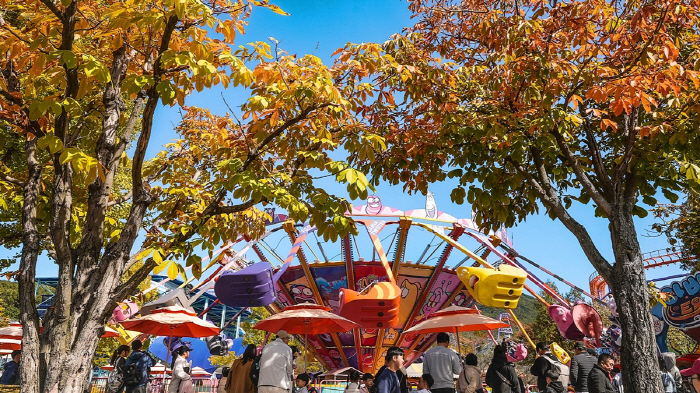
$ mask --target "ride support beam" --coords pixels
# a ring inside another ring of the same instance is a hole
[[[352,256],[351,240],[349,235],[346,235],[342,240],[342,254],[346,269],[347,284],[349,289],[356,291],[356,281],[354,271],[354,262]],[[358,360],[358,368],[362,373],[366,372],[365,367],[361,360],[362,356],[361,335],[360,327],[353,329],[353,336],[355,344],[356,353],[356,357]]]
[[[407,217],[401,217],[399,223],[399,239],[397,243],[394,255],[392,266],[392,273],[395,279],[398,275],[400,264],[404,261],[404,256],[407,243],[406,241],[410,227],[411,227],[412,219]]]
[[[279,282],[276,283],[276,288],[279,288],[280,292],[282,292],[291,303],[297,304],[294,299],[288,291],[286,287]],[[322,349],[328,354],[328,349],[320,338],[316,335],[317,340]],[[319,355],[315,357],[326,366],[330,366]],[[334,363],[330,369],[339,368],[340,365]],[[314,347],[314,353],[317,355]],[[278,310],[279,313],[279,309],[275,306]],[[308,335],[311,336],[313,335]]]
[[[307,259],[300,244],[297,253],[297,257],[299,260],[310,288],[318,305],[324,305],[324,302],[314,278],[310,270]],[[284,229],[287,233],[292,243],[296,242],[297,234],[296,229],[292,221],[288,220],[283,225]],[[336,333],[331,333],[331,337],[337,348],[345,365],[349,367],[350,366],[338,336]]]
[[[451,244],[447,244],[426,285],[410,315],[404,326],[410,328],[413,324],[424,304],[430,295],[430,290],[437,280],[450,254],[454,247]],[[456,242],[459,237],[464,233],[466,227],[456,224],[448,236]],[[406,335],[402,332],[396,342],[396,345],[400,347]]]

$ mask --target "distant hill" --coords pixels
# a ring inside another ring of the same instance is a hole
[[[530,295],[522,294],[517,307],[514,311],[516,316],[522,324],[528,325],[534,322],[537,312],[536,308],[537,300]],[[478,307],[482,314],[497,319],[500,313],[508,312],[503,309],[493,308],[479,305]]]

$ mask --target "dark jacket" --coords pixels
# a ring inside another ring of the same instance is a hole
[[[136,364],[139,371],[141,375],[141,380],[138,385],[126,386],[129,387],[142,386],[146,386],[148,382],[149,371],[151,367],[155,366],[156,362],[150,355],[145,352],[141,351],[133,351],[126,361],[125,368],[132,364]]]
[[[560,381],[556,380],[557,381],[552,381],[547,387],[545,391],[545,393],[562,393],[566,391],[565,387],[564,387]]]
[[[513,364],[509,362],[505,363],[498,363],[494,361],[490,365],[487,371],[485,380],[488,386],[492,387],[492,393],[521,393],[519,380]]]
[[[19,363],[12,360],[5,364],[4,369],[2,375],[0,379],[0,385],[19,385]]]
[[[597,364],[596,364],[589,373],[587,382],[588,392],[591,393],[615,393],[610,377],[608,372],[603,369]]]
[[[598,359],[585,351],[580,354],[572,358],[570,369],[570,384],[574,387],[577,392],[588,392],[588,387],[587,382],[589,373],[596,364]]]
[[[537,358],[534,363],[530,370],[530,372],[532,375],[537,377],[537,385],[538,391],[543,391],[546,389],[547,385],[545,374],[552,366],[551,362],[550,362],[542,357],[547,356],[554,361],[559,361],[551,352],[547,351],[544,355]]]

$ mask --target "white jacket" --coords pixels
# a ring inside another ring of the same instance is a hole
[[[182,357],[178,357],[175,361],[172,372],[173,376],[168,388],[168,393],[177,393],[179,389],[180,381],[183,380],[191,380],[191,376],[186,372],[185,372],[184,368],[188,366],[187,360]]]

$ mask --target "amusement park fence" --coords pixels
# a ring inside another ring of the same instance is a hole
[[[217,379],[212,379],[208,377],[202,378],[193,377],[194,391],[198,393],[216,393],[219,380]],[[104,393],[107,381],[107,377],[97,377],[92,380],[89,392],[92,393]],[[151,380],[149,393],[160,393],[162,390],[167,391],[168,386],[171,379],[166,377],[165,382],[165,389],[161,389],[162,385],[162,381],[159,377]]]

